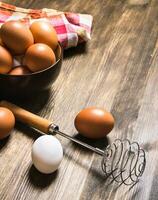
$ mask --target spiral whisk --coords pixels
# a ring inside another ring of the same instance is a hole
[[[144,171],[146,163],[145,152],[144,150],[140,148],[139,144],[136,142],[132,142],[132,143],[128,140],[127,139],[123,140],[117,139],[115,142],[108,146],[105,151],[103,156],[102,163],[102,169],[105,174],[110,177],[114,180],[119,183],[123,183],[126,185],[131,185],[135,184],[139,181],[139,177],[141,177]]]
[[[96,148],[75,138],[64,133],[60,131],[59,130],[58,126],[52,124],[49,130],[50,134],[58,134],[80,145],[85,147],[90,150],[102,156],[102,160],[101,165],[102,169],[105,174],[105,175],[110,177],[115,181],[121,184],[122,183],[126,185],[133,185],[137,183],[142,175],[145,169],[146,163],[145,151],[144,150],[140,148],[139,144],[136,142],[131,142],[127,139],[122,140],[118,139],[114,141],[111,145],[108,145],[104,151],[98,148]]]

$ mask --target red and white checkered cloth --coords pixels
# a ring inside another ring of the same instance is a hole
[[[26,22],[26,24],[30,24],[35,20],[49,20],[55,29],[57,33],[58,37],[58,39],[63,47],[63,48],[67,48],[75,46],[77,46],[78,43],[89,40],[91,37],[91,30],[93,17],[90,15],[86,14],[82,14],[67,12],[63,12],[52,9],[50,9],[44,8],[39,10],[31,9],[26,9],[7,4],[0,2],[0,27],[5,21],[14,20],[20,20]]]

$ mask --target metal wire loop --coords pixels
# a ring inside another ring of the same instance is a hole
[[[123,140],[117,139],[110,145],[105,150],[101,165],[102,167],[103,172],[108,176],[109,176],[114,180],[119,183],[123,183],[126,185],[132,185],[137,183],[142,175],[145,169],[146,163],[145,152],[144,150],[140,148],[139,144],[136,142],[132,142],[132,143],[127,139]]]

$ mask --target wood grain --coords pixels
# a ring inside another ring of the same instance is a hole
[[[87,45],[83,45],[65,51],[63,64],[61,72],[51,91],[47,93],[41,93],[40,97],[35,99],[31,97],[21,104],[26,108],[48,119],[53,121],[60,126],[60,129],[72,135],[76,134],[73,122],[76,115],[82,108],[93,105],[103,107],[112,112],[115,118],[116,122],[114,129],[105,140],[96,142],[88,141],[99,147],[103,148],[110,142],[117,138],[127,138],[133,141],[138,141],[147,152],[147,166],[144,175],[138,184],[134,187],[119,186],[115,183],[105,179],[102,174],[100,165],[101,157],[83,149],[60,137],[58,137],[62,143],[65,154],[59,170],[55,174],[49,175],[43,175],[36,171],[31,162],[31,147],[33,142],[39,135],[39,133],[21,124],[17,124],[16,128],[10,137],[0,143],[0,199],[10,200],[23,199],[31,200],[36,199],[45,200],[49,199],[58,200],[123,200],[157,200],[157,189],[158,185],[157,176],[157,171],[158,161],[157,156],[158,150],[157,146],[158,142],[158,61],[158,5],[156,0],[151,0],[149,5],[141,6],[133,6],[128,4],[128,1],[122,0],[92,0],[85,0],[79,1],[67,0],[63,1],[57,0],[52,1],[48,0],[21,1],[17,0],[13,1],[7,0],[2,2],[4,2],[28,8],[40,8],[47,7],[62,10],[75,12],[88,13],[94,15],[94,21],[92,39]]]

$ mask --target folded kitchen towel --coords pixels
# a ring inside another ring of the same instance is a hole
[[[37,10],[33,9],[27,9],[18,7],[8,4],[0,2],[0,27],[5,21],[12,20],[19,20],[23,21],[27,24],[31,24],[34,20],[49,20],[55,29],[57,33],[59,42],[60,42],[63,47],[63,48],[67,48],[75,46],[79,43],[89,40],[91,38],[91,34],[92,22],[93,18],[91,15],[85,14],[81,14],[69,12],[63,12],[52,9],[49,9],[45,8]]]

